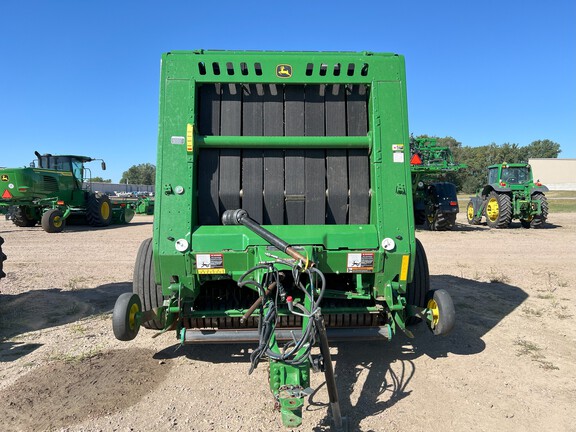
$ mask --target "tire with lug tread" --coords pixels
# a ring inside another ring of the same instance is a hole
[[[488,196],[485,210],[487,225],[491,228],[506,228],[510,225],[512,218],[512,210],[511,197],[505,193],[499,193],[493,190]]]
[[[424,225],[426,222],[426,215],[424,210],[415,210],[414,216],[415,218],[415,224],[418,225]]]
[[[414,272],[412,282],[407,285],[406,296],[406,300],[409,305],[420,307],[426,307],[426,298],[430,288],[430,280],[429,269],[426,254],[423,246],[420,241],[416,238],[416,251]],[[415,324],[421,321],[419,318],[413,317],[409,317],[406,322],[409,326]]]
[[[437,231],[445,231],[452,230],[455,225],[456,221],[456,213],[446,213],[436,209],[433,215],[427,218],[428,226],[430,230]]]
[[[468,203],[466,212],[468,223],[471,225],[476,225],[480,224],[481,220],[481,218],[476,217],[475,214],[474,206],[472,200]]]
[[[142,308],[138,295],[131,293],[123,293],[117,299],[113,310],[112,321],[113,331],[116,338],[122,341],[129,341],[134,339],[138,333],[139,327],[136,317],[136,313],[141,312]]]
[[[144,312],[162,306],[163,300],[162,290],[160,285],[156,285],[153,257],[152,237],[143,241],[140,246],[137,254],[133,277],[133,293],[137,294],[141,300]],[[157,319],[155,319],[141,324],[148,329],[160,330],[163,329],[162,323]]]
[[[427,302],[426,307],[432,311],[432,323],[428,322],[428,325],[431,331],[436,335],[446,335],[453,329],[455,322],[455,311],[453,302],[451,297],[447,291],[442,289],[429,291],[427,295]]]
[[[57,209],[48,209],[43,215],[41,221],[41,225],[44,230],[49,233],[55,233],[62,232],[64,228],[65,224],[65,220],[62,218],[63,214],[61,210]]]
[[[0,239],[0,279],[6,276],[6,275],[3,270],[3,264],[7,257],[3,252],[2,249],[2,245],[4,242],[4,240],[1,236]]]
[[[32,227],[36,225],[38,221],[34,218],[30,217],[28,213],[29,208],[26,206],[16,206],[12,215],[12,220],[15,225],[19,227]]]
[[[108,196],[100,193],[89,193],[86,204],[86,218],[89,225],[96,227],[102,227],[110,225],[112,218],[112,207]]]
[[[535,215],[530,222],[530,226],[533,228],[542,228],[546,221],[548,214],[548,205],[546,196],[542,192],[537,192],[532,195],[532,199],[540,201],[541,207],[541,215]]]

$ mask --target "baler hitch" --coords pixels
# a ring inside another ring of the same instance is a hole
[[[318,297],[314,301],[314,288],[308,294],[308,306],[294,303],[292,297],[281,297],[287,304],[290,313],[303,317],[304,326],[301,337],[298,341],[292,332],[292,341],[286,346],[281,354],[271,349],[271,345],[275,345],[279,338],[275,328],[276,311],[277,305],[273,300],[266,300],[274,290],[283,291],[280,280],[283,274],[277,271],[273,265],[269,264],[269,274],[276,275],[270,284],[263,284],[267,287],[266,291],[262,288],[260,297],[241,319],[246,320],[257,308],[261,309],[259,329],[259,345],[251,356],[252,365],[250,369],[250,374],[258,363],[260,358],[265,354],[280,367],[298,369],[316,363],[311,359],[310,350],[315,341],[319,342],[321,361],[323,366],[332,414],[336,431],[347,431],[346,418],[341,415],[338,394],[324,319],[321,313],[320,305],[326,285],[325,277],[320,270],[314,267],[314,262],[301,254],[285,241],[264,228],[250,217],[244,209],[224,211],[221,222],[225,225],[243,225],[280,250],[296,260],[292,271],[307,273],[311,282],[317,277],[321,282]],[[296,425],[300,423],[296,410],[301,410],[301,399],[307,394],[305,388],[298,392],[293,391],[301,386],[278,386],[278,404],[287,425]],[[265,265],[261,265],[247,271],[239,281],[239,285],[254,283],[254,281],[242,282],[245,276],[259,268],[262,269]]]

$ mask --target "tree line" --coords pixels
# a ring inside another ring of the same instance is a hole
[[[419,138],[436,138],[438,145],[447,146],[451,149],[455,162],[465,164],[469,167],[456,173],[450,173],[446,175],[446,180],[455,184],[460,192],[473,193],[487,183],[487,169],[489,165],[506,162],[511,163],[527,163],[530,158],[557,158],[561,151],[560,144],[547,139],[534,141],[526,146],[521,146],[515,143],[506,143],[499,145],[494,143],[487,145],[475,147],[466,146],[452,137],[439,138],[423,135]]]

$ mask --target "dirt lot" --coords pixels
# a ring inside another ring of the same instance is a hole
[[[61,234],[47,234],[39,228],[16,228],[9,221],[0,220],[0,233],[5,239],[7,277],[0,282],[0,430],[125,431],[255,431],[284,430],[268,390],[265,364],[248,377],[250,345],[179,347],[172,331],[152,340],[152,333],[143,330],[133,343],[116,342],[111,331],[111,311],[118,294],[131,290],[132,267],[140,241],[152,235],[152,217],[138,215],[130,225],[105,229],[71,228]],[[537,430],[576,431],[576,371],[576,213],[563,213],[551,216],[546,230],[525,230],[518,225],[499,231],[459,224],[455,232],[416,232],[427,250],[433,288],[445,288],[452,294],[457,312],[457,327],[448,337],[433,337],[424,326],[416,326],[414,340],[398,334],[390,344],[339,343],[332,346],[343,413],[347,414],[351,431],[518,431]],[[314,374],[311,386],[318,390],[307,400],[302,431],[326,431],[331,429],[323,374]]]

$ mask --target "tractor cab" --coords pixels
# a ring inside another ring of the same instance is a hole
[[[489,167],[488,184],[497,184],[502,187],[518,185],[524,186],[528,183],[532,184],[532,174],[530,164],[512,164],[504,163],[502,164],[497,164]]]

